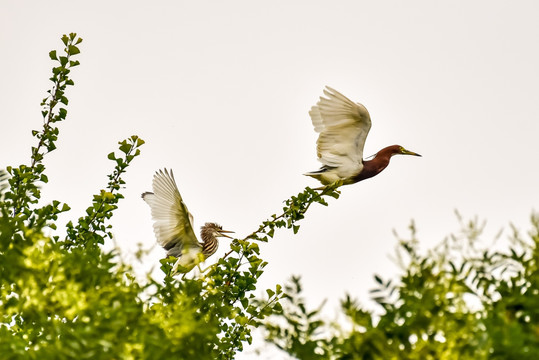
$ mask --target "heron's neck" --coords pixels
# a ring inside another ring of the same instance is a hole
[[[209,236],[202,236],[203,240],[202,247],[202,252],[205,257],[208,257],[212,255],[217,251],[218,247],[218,242],[217,238],[211,235]]]
[[[368,160],[363,162],[363,169],[354,179],[356,182],[370,178],[377,175],[387,167],[393,154],[392,149],[384,148],[378,152],[372,160]]]

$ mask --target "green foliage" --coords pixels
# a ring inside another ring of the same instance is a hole
[[[40,188],[49,181],[43,161],[47,154],[55,150],[59,132],[57,124],[67,119],[67,87],[73,85],[71,69],[80,63],[73,58],[80,53],[79,45],[83,41],[75,34],[62,36],[63,52],[51,51],[48,56],[55,62],[50,80],[53,84],[42,104],[43,129],[32,131],[38,142],[32,149],[30,163],[0,171],[0,352],[2,359],[82,359],[141,359],[177,358],[190,359],[230,359],[252,341],[251,332],[267,316],[282,309],[279,302],[285,295],[280,285],[265,291],[266,296],[259,300],[255,295],[257,282],[267,264],[261,257],[258,243],[272,237],[277,228],[288,228],[297,233],[300,221],[312,203],[327,204],[323,197],[338,197],[337,184],[319,193],[309,188],[285,202],[282,215],[274,215],[246,238],[233,240],[228,253],[206,272],[199,276],[189,275],[182,280],[166,276],[163,283],[157,282],[149,276],[145,282],[136,280],[130,267],[120,262],[116,250],[107,252],[100,246],[113,237],[111,219],[122,198],[121,190],[125,184],[122,175],[140,153],[143,140],[134,135],[119,143],[119,152],[107,156],[115,164],[106,188],[97,191],[85,213],[76,223],[70,222],[65,225],[65,238],[56,235],[58,214],[71,210],[68,205],[56,200],[49,204],[40,204]],[[162,270],[169,275],[171,264],[168,259],[162,259]]]
[[[251,332],[253,327],[257,327],[265,317],[275,312],[281,311],[280,301],[285,294],[279,284],[273,289],[266,289],[267,298],[259,299],[255,296],[256,285],[267,264],[260,256],[260,249],[257,242],[266,242],[278,228],[287,228],[297,232],[299,226],[297,222],[303,218],[310,205],[314,203],[327,204],[323,196],[338,197],[337,184],[325,188],[321,193],[308,188],[285,202],[282,215],[274,214],[254,232],[243,239],[236,239],[232,241],[229,252],[214,265],[201,278],[188,278],[183,281],[176,281],[168,276],[165,279],[165,287],[155,295],[157,304],[151,307],[167,311],[167,315],[162,318],[170,318],[179,311],[189,317],[183,321],[169,324],[175,337],[181,344],[196,342],[197,348],[193,353],[194,358],[201,358],[202,354],[208,354],[208,359],[232,359],[237,351],[242,351],[245,343],[251,344],[252,340]],[[162,269],[166,275],[170,273],[171,263],[164,259]],[[196,337],[199,341],[178,338],[178,333]],[[154,284],[158,289],[160,284]],[[176,306],[182,309],[176,311]],[[193,328],[198,331],[193,334]]]
[[[128,139],[121,141],[119,149],[123,153],[122,157],[117,157],[116,153],[110,153],[107,159],[117,162],[114,171],[109,177],[109,182],[106,190],[102,190],[97,194],[93,196],[92,205],[86,209],[86,216],[80,217],[76,226],[70,222],[66,225],[67,229],[67,238],[64,245],[68,247],[75,246],[82,246],[86,248],[90,246],[94,246],[98,244],[104,244],[105,238],[112,238],[112,234],[110,231],[112,225],[105,223],[111,218],[119,200],[124,196],[118,192],[125,183],[121,177],[134,158],[140,154],[139,147],[143,145],[144,141],[135,135]]]
[[[528,239],[522,239],[517,233],[513,236],[512,245],[507,251],[479,250],[477,244],[482,228],[474,220],[465,225],[461,235],[449,237],[436,248],[425,255],[420,254],[413,223],[411,227],[412,237],[407,240],[401,240],[396,253],[404,272],[397,281],[387,280],[375,275],[377,287],[371,291],[374,301],[381,307],[381,315],[377,316],[361,308],[358,302],[348,296],[340,303],[349,323],[337,325],[330,323],[318,316],[319,309],[309,312],[302,301],[298,279],[291,280],[296,289],[289,292],[283,304],[283,312],[272,316],[264,323],[268,342],[301,359],[539,359],[539,308],[537,299],[539,294],[539,218],[532,217],[533,228]]]
[[[65,238],[56,235],[58,214],[71,210],[68,205],[56,200],[48,204],[39,203],[41,187],[49,181],[43,160],[48,153],[55,150],[59,132],[57,124],[67,119],[67,87],[73,85],[70,70],[80,64],[75,59],[82,41],[76,34],[62,36],[63,52],[50,51],[49,56],[55,63],[51,78],[52,86],[42,104],[43,128],[32,132],[38,142],[31,152],[30,163],[0,170],[0,352],[2,359],[153,359],[168,358],[191,359],[231,359],[252,341],[252,329],[263,326],[270,342],[291,355],[303,359],[539,359],[539,268],[539,219],[533,218],[533,231],[524,239],[515,231],[512,245],[507,251],[477,250],[477,240],[482,230],[475,220],[464,225],[462,234],[450,237],[437,248],[424,255],[420,252],[413,225],[411,240],[400,240],[397,256],[404,270],[398,281],[375,276],[378,286],[371,292],[380,309],[381,315],[374,315],[348,296],[342,302],[342,310],[347,320],[346,325],[329,322],[322,317],[320,309],[308,310],[301,293],[300,278],[293,278],[284,288],[278,284],[258,298],[257,283],[267,264],[261,254],[259,243],[269,241],[278,229],[299,230],[301,222],[312,203],[327,205],[327,197],[339,198],[338,182],[319,191],[308,188],[285,202],[282,213],[273,215],[245,238],[232,240],[228,253],[200,275],[190,273],[183,279],[169,277],[172,262],[168,259],[161,260],[164,282],[158,282],[149,276],[145,281],[137,280],[129,266],[120,262],[117,251],[105,251],[102,246],[113,237],[111,219],[122,198],[123,175],[138,155],[144,141],[134,135],[119,143],[119,151],[108,155],[114,166],[106,188],[97,191],[84,215],[65,225]]]
[[[301,295],[302,290],[299,277],[292,277],[289,284],[285,285],[285,305],[275,312],[273,319],[280,317],[286,319],[286,326],[272,321],[265,322],[264,325],[268,335],[267,339],[280,349],[299,359],[325,359],[329,358],[335,344],[330,343],[333,340],[323,337],[324,322],[320,315],[321,306],[317,309],[308,311],[304,300]]]
[[[32,148],[30,165],[21,165],[15,168],[10,166],[6,169],[9,175],[6,186],[6,175],[4,171],[0,188],[2,193],[0,207],[0,254],[4,259],[0,264],[0,270],[4,279],[13,280],[17,275],[18,271],[25,267],[23,254],[26,249],[35,245],[42,237],[42,232],[45,227],[56,229],[55,221],[59,213],[69,210],[68,206],[57,201],[40,207],[36,206],[40,198],[40,190],[38,183],[47,183],[48,181],[42,161],[45,155],[56,148],[55,142],[60,132],[54,124],[65,120],[67,112],[64,106],[57,106],[59,102],[66,105],[65,89],[69,86],[74,84],[69,76],[71,68],[79,65],[78,61],[71,60],[74,55],[79,52],[76,46],[83,41],[74,34],[62,36],[65,56],[61,56],[61,62],[56,56],[56,52],[50,54],[50,58],[61,64],[53,68],[53,75],[50,79],[53,84],[46,97],[41,104],[43,108],[42,113],[44,119],[43,128],[39,131],[35,130],[31,132],[38,140],[37,146]]]

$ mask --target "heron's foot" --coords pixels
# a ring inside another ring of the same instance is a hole
[[[332,187],[332,188],[336,189],[343,185],[344,185],[345,181],[344,179],[340,179],[336,181],[331,184],[328,185],[328,187]]]
[[[344,181],[341,179],[329,184],[324,185],[324,186],[313,188],[312,189],[316,191],[327,192],[325,191],[335,190],[344,184]]]
[[[343,185],[344,185],[344,180],[340,179],[330,184],[325,185],[327,186],[317,188],[316,190],[321,190],[320,196],[321,195],[329,195],[335,197],[335,196],[331,194],[335,193],[340,194],[340,192],[339,188]]]

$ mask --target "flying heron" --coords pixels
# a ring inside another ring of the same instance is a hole
[[[366,138],[371,127],[371,119],[367,110],[361,103],[355,103],[334,89],[327,86],[323,93],[328,97],[321,97],[317,104],[311,108],[309,112],[315,131],[320,134],[317,143],[317,150],[318,160],[324,165],[319,170],[303,174],[319,180],[322,184],[327,185],[341,180],[343,185],[352,184],[370,178],[378,174],[387,167],[393,155],[405,155],[422,156],[414,152],[410,151],[399,145],[392,145],[384,148],[374,155],[373,160],[363,160],[363,151]]]
[[[153,226],[157,241],[167,252],[167,257],[172,256],[178,259],[173,268],[171,274],[186,273],[215,253],[218,247],[218,237],[232,238],[228,234],[234,232],[223,230],[221,226],[215,223],[206,223],[201,228],[202,243],[198,241],[193,230],[193,218],[182,199],[174,179],[173,172],[165,169],[157,171],[154,176],[152,186],[154,191],[142,193],[142,198],[150,206],[152,218],[154,222]]]

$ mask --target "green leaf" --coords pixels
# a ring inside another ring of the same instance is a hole
[[[65,119],[67,115],[67,109],[63,108],[60,108],[59,110],[59,114],[60,118]]]
[[[245,309],[247,308],[249,304],[249,300],[247,298],[243,298],[240,300],[240,304],[241,303],[243,308]]]
[[[70,53],[70,55],[75,55],[80,53],[80,52],[79,48],[74,45],[70,45],[68,48],[68,53]]]
[[[58,60],[56,53],[56,50],[53,50],[49,52],[49,56],[51,60]]]
[[[119,143],[122,145],[119,148],[121,151],[127,154],[131,149],[132,148],[130,144],[129,145],[126,141]]]
[[[236,322],[242,326],[245,326],[247,324],[248,320],[249,319],[245,316],[239,316],[237,317],[236,318]]]
[[[144,140],[138,137],[136,137],[136,146],[138,147],[142,146],[145,142]],[[132,137],[135,139],[135,136]]]

